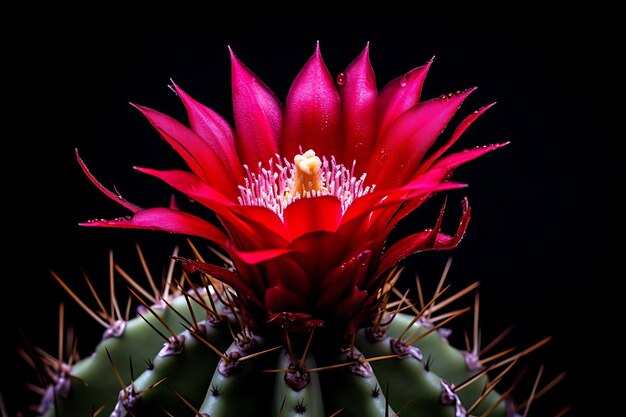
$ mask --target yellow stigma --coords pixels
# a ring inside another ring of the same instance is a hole
[[[310,149],[302,154],[297,154],[294,158],[295,171],[294,176],[294,180],[292,194],[299,194],[303,196],[312,191],[319,192],[323,190],[323,181],[320,175],[320,169],[323,163],[313,150]]]

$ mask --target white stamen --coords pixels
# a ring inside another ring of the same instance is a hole
[[[273,211],[282,219],[285,208],[290,204],[301,198],[312,198],[329,195],[335,196],[341,201],[342,213],[358,198],[371,192],[375,189],[375,185],[364,186],[366,174],[362,174],[359,178],[354,177],[355,161],[349,170],[342,164],[338,164],[332,155],[329,162],[325,157],[320,158],[316,156],[314,151],[310,150],[295,157],[293,163],[284,158],[282,162],[278,154],[276,161],[269,160],[269,169],[264,168],[259,164],[256,172],[251,172],[248,166],[244,165],[246,176],[243,186],[239,186],[240,192],[238,200],[241,205],[265,207]],[[304,197],[299,190],[294,190],[298,169],[310,176],[317,172],[323,185],[320,189],[305,190]]]

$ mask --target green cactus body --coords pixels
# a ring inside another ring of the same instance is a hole
[[[193,416],[197,413],[213,417],[239,416],[324,417],[333,415],[351,417],[388,417],[397,415],[412,417],[460,417],[478,399],[488,379],[484,374],[457,395],[453,387],[477,373],[469,369],[463,353],[434,331],[407,347],[395,337],[415,331],[425,333],[429,328],[405,313],[396,314],[387,327],[374,332],[366,327],[357,332],[353,346],[315,344],[308,350],[289,351],[282,338],[271,333],[262,337],[243,332],[236,326],[237,320],[224,321],[206,320],[186,329],[181,322],[180,311],[188,311],[183,316],[192,321],[186,298],[179,294],[170,304],[179,314],[158,309],[161,318],[173,329],[184,329],[167,344],[146,321],[156,328],[161,325],[154,316],[145,315],[128,321],[122,335],[104,339],[89,358],[80,361],[71,368],[71,375],[76,378],[65,394],[57,390],[57,404],[47,402],[46,417],[70,417],[88,414],[105,404],[100,413],[114,417],[135,416]],[[488,409],[494,417],[506,417],[505,401],[493,390],[476,410],[478,415]],[[112,365],[128,386],[122,391]],[[145,367],[133,381],[129,358],[133,359],[134,372]],[[194,309],[194,318],[206,312],[198,304]],[[431,358],[427,366],[425,357]]]
[[[438,331],[434,331],[414,342],[413,346],[419,348],[425,360],[430,362],[429,367],[430,371],[445,378],[450,383],[456,385],[463,383],[481,371],[482,367],[471,353],[465,352],[452,347],[445,336]],[[459,399],[468,407],[480,398],[488,382],[487,376],[481,376],[458,392]],[[474,414],[481,415],[494,407],[491,416],[503,416],[505,412],[505,403],[500,399],[500,395],[493,390],[478,405]],[[386,333],[391,337],[399,337],[411,323],[413,317],[405,314],[398,314],[390,324]],[[421,319],[411,325],[411,330],[404,332],[418,337],[427,333],[432,326],[425,324]]]
[[[56,390],[56,405],[51,397],[44,397],[40,405],[40,413],[47,417],[58,416],[68,417],[85,415],[85,410],[97,410],[103,406],[101,413],[106,415],[112,411],[121,387],[116,374],[117,370],[122,381],[128,382],[131,378],[131,362],[135,372],[141,372],[155,357],[164,344],[164,339],[150,327],[163,328],[160,322],[151,312],[146,312],[140,317],[136,317],[126,322],[120,321],[105,331],[103,339],[97,347],[92,355],[74,364],[66,377],[62,377],[61,382],[50,388]],[[183,313],[189,321],[192,317],[184,296],[178,296],[170,302],[171,307],[163,305],[151,309],[176,333],[184,330],[180,317],[172,309]],[[192,301],[192,308],[196,317],[206,316],[205,308]]]

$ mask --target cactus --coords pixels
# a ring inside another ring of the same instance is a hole
[[[125,319],[114,301],[111,314],[94,312],[56,275],[57,280],[107,330],[91,356],[78,360],[73,352],[61,367],[42,354],[52,378],[39,403],[40,416],[238,416],[453,417],[476,416],[513,417],[532,400],[516,404],[505,382],[520,359],[549,341],[549,337],[518,351],[511,349],[487,357],[479,350],[478,295],[472,306],[443,311],[477,289],[475,283],[453,294],[444,283],[449,264],[430,300],[426,300],[418,280],[417,297],[398,289],[403,270],[399,263],[416,252],[453,249],[464,236],[471,212],[466,198],[457,230],[451,236],[442,231],[445,204],[433,226],[390,243],[389,233],[424,202],[439,193],[465,186],[450,180],[457,167],[507,144],[496,144],[444,155],[477,118],[492,106],[483,107],[463,119],[441,149],[432,146],[474,88],[420,102],[420,93],[432,60],[377,89],[367,47],[335,80],[329,75],[318,48],[295,79],[284,107],[261,81],[231,53],[235,129],[213,111],[193,99],[177,85],[172,86],[189,114],[189,126],[145,106],[135,106],[186,162],[191,171],[136,168],[141,172],[158,178],[193,200],[188,207],[141,208],[100,183],[77,154],[79,165],[100,191],[132,212],[131,216],[87,221],[83,226],[161,230],[208,240],[225,265],[207,262],[189,238],[193,257],[175,255],[162,291],[152,294],[111,262],[128,284],[132,297],[139,303],[136,317]],[[449,341],[451,321],[474,310],[473,340],[462,350]],[[218,226],[202,218],[198,204],[213,211],[219,220]],[[531,395],[542,393],[536,382]]]

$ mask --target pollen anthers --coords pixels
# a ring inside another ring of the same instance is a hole
[[[376,185],[364,185],[366,176],[365,172],[358,179],[354,174],[355,162],[349,170],[345,165],[337,163],[335,157],[331,156],[329,161],[325,156],[319,157],[314,150],[310,149],[305,152],[296,155],[292,162],[277,155],[276,162],[270,160],[267,169],[259,162],[256,172],[252,172],[248,166],[244,165],[247,175],[242,186],[239,186],[240,194],[238,200],[241,205],[266,207],[274,212],[282,219],[285,208],[290,204],[302,198],[311,198],[330,195],[337,197],[341,203],[344,213],[354,200],[373,191]]]

